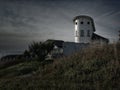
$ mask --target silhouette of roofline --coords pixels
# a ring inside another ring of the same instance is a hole
[[[106,41],[106,42],[110,42],[108,41],[110,40],[97,34],[93,33],[91,40],[92,39],[93,40],[102,39]]]
[[[93,19],[89,16],[84,15],[80,15],[75,17],[74,16],[73,23],[76,19],[83,18],[87,18],[92,20],[93,22]]]

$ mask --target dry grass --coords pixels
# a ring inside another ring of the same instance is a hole
[[[0,78],[0,90],[119,90],[120,88],[120,44],[110,44],[112,45],[101,46],[97,46],[85,49],[82,51],[73,55],[68,57],[64,57],[56,60],[51,64],[47,64],[41,67],[41,65],[35,72],[35,73],[30,76],[23,77],[13,76],[9,77],[11,78],[4,79]]]

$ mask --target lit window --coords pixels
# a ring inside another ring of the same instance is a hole
[[[84,37],[84,30],[81,30],[80,35],[82,37]]]
[[[87,36],[90,37],[90,30],[87,30]]]
[[[83,24],[83,21],[80,23]]]

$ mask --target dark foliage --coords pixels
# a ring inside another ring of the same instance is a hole
[[[30,45],[29,46],[29,52],[32,57],[36,57],[39,58],[37,59],[41,61],[45,60],[45,58],[49,52],[53,49],[53,43],[49,42],[45,43],[39,42],[34,42]]]

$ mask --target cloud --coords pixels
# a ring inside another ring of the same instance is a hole
[[[5,1],[1,0],[0,3],[0,12],[1,10],[0,17],[0,43],[1,41],[0,47],[3,47],[8,49],[15,48],[20,48],[25,49],[28,44],[34,40],[35,41],[39,41],[49,39],[56,39],[68,41],[74,41],[74,25],[72,21],[73,17],[83,14],[91,16],[94,19],[96,27],[97,33],[111,39],[110,37],[113,37],[117,39],[117,36],[115,36],[117,33],[117,29],[119,29],[120,27],[119,25],[120,21],[119,17],[120,13],[119,10],[120,6],[120,1],[114,0],[91,0],[93,1],[87,0],[38,0],[7,0]]]

